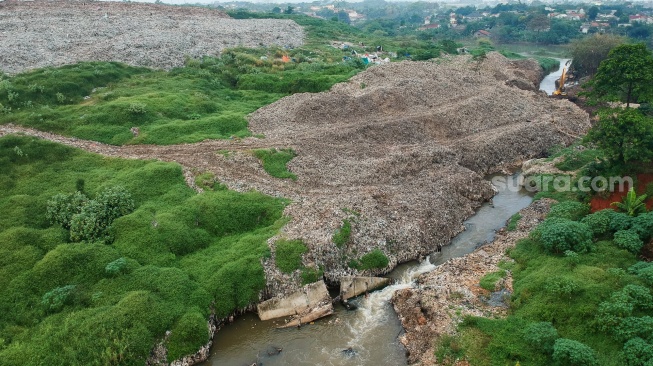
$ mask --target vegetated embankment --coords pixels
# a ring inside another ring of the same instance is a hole
[[[183,65],[185,57],[197,58],[207,55],[218,55],[224,48],[242,46],[246,47],[285,46],[294,47],[303,44],[304,30],[292,20],[260,19],[232,19],[220,10],[197,7],[112,2],[50,1],[6,1],[0,9],[0,71],[13,74],[34,68],[70,64],[82,61],[120,61],[131,65],[167,69]]]

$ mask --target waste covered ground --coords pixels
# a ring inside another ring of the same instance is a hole
[[[185,57],[197,58],[207,55],[218,55],[223,48],[233,47],[298,46],[303,43],[304,33],[302,28],[292,20],[258,19],[235,20],[218,10],[196,7],[188,7],[133,3],[86,1],[16,1],[8,0],[0,4],[0,71],[13,74],[37,67],[56,66],[84,61],[120,61],[131,65],[167,69],[183,65]]]
[[[506,292],[491,293],[477,285],[484,276],[499,269],[500,262],[512,260],[506,256],[506,250],[515,246],[518,240],[525,238],[546,216],[553,201],[549,199],[540,199],[521,211],[521,217],[515,231],[501,230],[492,243],[488,244],[465,256],[449,260],[432,271],[424,274],[419,277],[414,288],[403,289],[394,293],[392,301],[406,332],[398,339],[406,348],[409,364],[430,365],[438,364],[434,356],[434,338],[455,334],[457,325],[467,316],[482,316],[486,317],[505,316],[509,308],[505,302],[512,292],[512,277],[508,275],[495,285]],[[498,295],[500,301],[492,302],[493,295]],[[461,362],[455,364],[462,365],[467,363]]]
[[[387,269],[365,272],[373,274],[389,270],[398,263],[423,256],[444,245],[463,228],[461,224],[482,202],[493,196],[493,188],[482,176],[528,158],[543,155],[555,144],[566,144],[589,128],[589,119],[586,113],[568,101],[552,99],[537,91],[541,70],[535,61],[510,61],[497,53],[490,53],[485,60],[477,61],[468,56],[446,57],[429,62],[401,62],[372,67],[327,92],[295,94],[258,110],[250,116],[250,130],[259,137],[167,146],[138,145],[118,147],[63,137],[10,126],[0,127],[0,133],[21,132],[33,134],[107,155],[137,158],[152,158],[178,162],[185,167],[191,186],[195,175],[211,171],[222,184],[239,191],[258,190],[267,194],[286,197],[292,200],[285,213],[291,218],[280,235],[289,239],[302,239],[310,251],[304,255],[304,265],[322,268],[328,280],[338,281],[341,276],[357,273],[348,264],[375,249],[382,250],[391,262]],[[272,178],[265,172],[252,149],[271,148],[293,148],[297,155],[287,166],[298,180]],[[269,295],[280,295],[297,289],[300,282],[299,273],[283,274],[274,267],[274,240],[270,241],[273,257],[265,263]],[[343,224],[343,219],[351,222],[352,230],[348,241],[339,247],[331,239]]]

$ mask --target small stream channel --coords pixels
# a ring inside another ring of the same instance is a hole
[[[540,90],[545,91],[548,95],[552,95],[552,93],[556,90],[555,81],[559,79],[566,64],[570,59],[555,58],[560,62],[560,66],[557,70],[552,72],[545,77],[540,84]]]
[[[419,274],[429,271],[449,259],[465,255],[482,245],[493,240],[495,232],[502,227],[511,216],[529,205],[532,199],[526,191],[518,189],[517,175],[509,176],[499,176],[506,184],[496,186],[499,190],[492,203],[486,203],[464,223],[466,230],[454,238],[450,245],[443,247],[442,252],[431,255],[422,262],[411,262],[400,265],[387,276],[396,280],[395,284],[355,300],[360,307],[354,311],[348,311],[338,305],[335,314],[298,329],[276,329],[281,323],[277,321],[260,321],[255,314],[246,314],[223,328],[216,334],[210,357],[203,365],[220,366],[240,366],[257,364],[268,366],[293,365],[320,365],[327,366],[356,365],[393,366],[406,365],[405,351],[397,339],[403,329],[389,301],[395,290],[412,286],[414,278]],[[283,349],[277,355],[276,348]],[[352,351],[346,351],[350,346]]]

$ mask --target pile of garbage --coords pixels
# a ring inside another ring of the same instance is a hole
[[[292,20],[263,19],[232,19],[219,10],[200,7],[178,6],[124,2],[77,1],[65,0],[50,1],[39,0],[35,1],[6,1],[0,8],[0,70],[11,75],[33,68],[71,64],[81,61],[120,61],[131,65],[165,69],[183,65],[185,57],[197,58],[207,55],[217,55],[225,48],[241,46],[246,47],[261,47],[268,46],[295,47],[303,44],[304,30]]]
[[[568,144],[590,127],[588,114],[568,101],[552,99],[537,91],[542,70],[535,61],[511,61],[497,53],[489,53],[485,59],[475,60],[470,56],[447,57],[429,62],[403,62],[374,66],[325,92],[292,95],[260,109],[250,116],[250,130],[265,135],[267,141],[290,141],[298,156],[289,163],[289,169],[298,176],[295,201],[285,210],[293,219],[284,229],[286,237],[303,239],[310,249],[305,262],[325,267],[327,279],[335,282],[342,276],[357,273],[348,263],[375,249],[381,249],[390,259],[390,269],[400,262],[418,258],[431,252],[439,245],[446,245],[462,228],[461,223],[483,202],[493,195],[493,189],[483,176],[512,166],[526,159],[543,155],[555,144]],[[331,239],[343,224],[347,219],[353,228],[350,240],[340,248]],[[378,274],[385,270],[371,270],[366,274]],[[273,270],[269,270],[268,277],[277,277]]]

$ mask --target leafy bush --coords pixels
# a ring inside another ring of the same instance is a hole
[[[378,249],[374,249],[360,258],[360,269],[364,270],[375,269],[380,269],[388,267],[389,261],[386,256],[382,251]]]
[[[580,202],[572,201],[564,201],[551,206],[551,209],[547,217],[565,219],[575,221],[579,221],[589,213],[590,209],[588,205]]]
[[[623,230],[627,230],[631,228],[633,224],[633,217],[621,212],[614,212],[610,214],[611,218],[610,225],[610,231],[614,233]]]
[[[540,322],[536,323],[532,323],[524,329],[524,339],[529,345],[538,351],[545,354],[549,354],[553,351],[554,343],[559,337],[558,333],[554,326],[549,322]]]
[[[545,287],[546,291],[556,296],[560,297],[564,297],[571,298],[575,293],[579,291],[580,287],[576,282],[566,277],[554,279],[547,283]]]
[[[647,213],[641,214],[636,217],[632,219],[632,224],[631,229],[637,233],[641,240],[647,241],[653,237],[653,212],[649,212]]]
[[[637,285],[630,284],[618,291],[613,293],[609,300],[600,303],[596,318],[600,329],[604,331],[612,330],[619,325],[624,318],[631,317],[636,310],[645,310],[653,307],[653,296],[651,296],[650,290],[645,287]]]
[[[276,255],[275,259],[277,267],[284,273],[291,273],[296,270],[301,268],[302,262],[302,255],[309,250],[301,240],[278,240],[276,243]]]
[[[66,229],[70,229],[71,222],[74,215],[79,214],[84,206],[86,205],[89,200],[83,193],[78,191],[68,195],[64,194],[57,194],[50,199],[47,204],[46,218],[53,224],[58,224]]]
[[[146,104],[137,102],[135,103],[131,103],[127,109],[128,112],[132,114],[145,114],[147,110],[147,108]]]
[[[629,251],[634,254],[639,253],[644,244],[637,233],[633,230],[619,230],[614,235],[614,243],[620,248],[625,249]]]
[[[625,360],[627,366],[645,366],[653,364],[653,344],[649,343],[644,340],[640,338],[634,338],[627,341],[624,346],[623,351]]]
[[[70,227],[71,240],[79,242],[105,241],[106,242],[110,241],[109,231],[114,220],[130,213],[134,210],[134,202],[129,192],[122,187],[112,187],[105,190],[93,200],[87,201],[82,207],[80,212],[72,216]]]
[[[646,206],[645,202],[647,197],[646,194],[638,196],[633,188],[631,187],[626,196],[623,197],[622,202],[613,202],[612,205],[622,212],[626,213],[629,216],[637,216],[642,213],[646,213]]]
[[[332,237],[332,241],[336,244],[336,246],[340,248],[349,242],[351,235],[351,222],[347,219],[342,219],[342,226],[334,233]]]
[[[58,287],[44,294],[42,298],[41,303],[45,308],[49,312],[56,312],[62,309],[64,305],[70,303],[72,298],[72,294],[76,287],[75,285],[67,285],[62,287]]]
[[[104,269],[105,272],[110,276],[116,276],[120,274],[125,273],[127,270],[127,260],[125,257],[121,257],[108,264],[107,265]]]
[[[499,270],[501,271],[492,272],[487,274],[481,278],[480,282],[480,286],[484,289],[488,290],[489,291],[494,291],[496,286],[496,283],[501,279],[507,274],[505,270]]]
[[[598,365],[598,362],[596,354],[594,350],[583,343],[569,339],[560,338],[555,341],[553,348],[553,359],[555,364],[561,366],[594,366]]]
[[[592,230],[594,237],[601,237],[607,235],[610,231],[610,225],[614,211],[610,209],[605,209],[593,213],[586,216],[581,220],[581,223],[585,224]]]
[[[623,342],[629,339],[637,337],[649,341],[653,341],[653,317],[649,316],[645,316],[641,317],[626,317],[613,329],[613,333],[617,339]]]
[[[591,246],[592,234],[591,229],[585,224],[573,221],[560,221],[543,227],[541,231],[541,241],[545,249],[551,253],[562,253],[569,250],[579,253],[588,252]]]
[[[653,263],[647,262],[639,262],[634,265],[628,268],[628,272],[637,276],[645,283],[649,286],[653,286]]]

